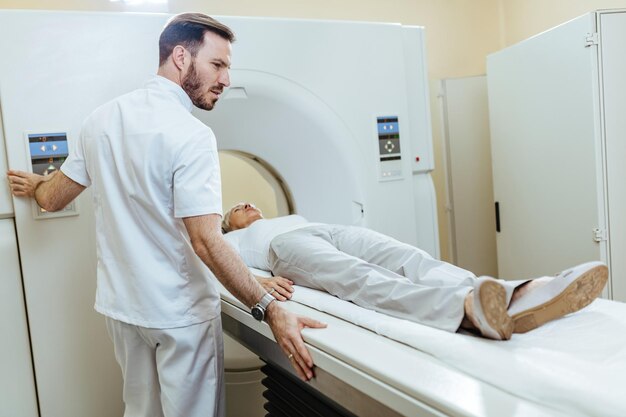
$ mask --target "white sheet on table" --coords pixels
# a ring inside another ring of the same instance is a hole
[[[296,286],[292,300],[335,316],[430,354],[474,377],[523,398],[566,411],[570,415],[626,417],[626,304],[602,300],[597,300],[582,311],[547,324],[526,334],[515,334],[510,341],[493,341],[465,334],[446,332],[365,309],[320,291]]]

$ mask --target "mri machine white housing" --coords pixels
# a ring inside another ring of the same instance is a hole
[[[422,29],[395,25],[287,20],[224,18],[238,36],[233,53],[232,86],[212,112],[195,111],[196,115],[215,131],[220,149],[244,152],[261,160],[277,172],[288,189],[295,211],[313,221],[363,225],[424,248],[435,256],[439,254],[434,189],[429,174],[433,167]],[[394,116],[399,119],[401,151],[396,157],[401,160],[380,161],[377,117]]]
[[[429,172],[433,168],[422,30],[398,25],[223,17],[240,38],[234,45],[232,79],[233,87],[214,113],[196,113],[215,129],[221,149],[243,151],[254,155],[278,172],[289,189],[293,209],[311,220],[364,225],[419,246],[438,256],[434,191]],[[15,270],[9,285],[2,281],[2,291],[14,300],[25,299],[25,306],[14,301],[8,314],[18,318],[13,324],[25,335],[28,325],[38,400],[41,416],[104,416],[121,413],[120,378],[102,318],[93,311],[96,257],[91,194],[88,189],[78,200],[78,215],[35,220],[30,200],[11,199],[5,188],[0,198],[4,216],[15,221],[24,293]],[[78,137],[82,121],[97,106],[140,85],[156,71],[158,60],[157,38],[168,16],[134,14],[0,11],[0,55],[11,58],[11,65],[0,66],[0,106],[9,168],[30,170],[25,133],[66,132],[70,145]],[[401,150],[393,161],[380,161],[377,117],[398,117]],[[12,384],[18,374],[33,375],[27,359],[14,373],[2,373],[3,384]],[[0,400],[10,415],[16,415],[15,397]],[[27,341],[22,337],[12,340],[17,351],[24,352]],[[35,393],[32,380],[21,378],[31,395]]]

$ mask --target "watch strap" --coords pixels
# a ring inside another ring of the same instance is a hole
[[[272,301],[275,301],[275,299],[271,294],[267,293],[266,293],[257,304],[264,310],[266,310],[269,305]]]

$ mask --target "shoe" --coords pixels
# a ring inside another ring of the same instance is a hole
[[[474,324],[484,337],[496,340],[506,340],[510,339],[513,331],[513,322],[511,318],[507,313],[507,305],[506,292],[504,288],[497,280],[487,277],[481,277],[476,280],[473,293],[473,310],[475,322]]]
[[[507,313],[514,319],[514,333],[524,333],[534,329],[548,322],[584,308],[600,295],[608,279],[608,268],[602,262],[589,262],[566,270],[558,274],[546,284],[528,293],[510,305]]]

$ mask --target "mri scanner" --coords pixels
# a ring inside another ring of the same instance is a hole
[[[423,28],[388,24],[225,17],[219,19],[234,29],[239,40],[233,46],[232,84],[214,111],[194,113],[215,131],[220,149],[256,164],[279,192],[278,214],[298,213],[312,221],[364,225],[439,255],[434,190],[430,174],[433,168]],[[237,415],[253,416],[253,401],[266,401],[267,415],[376,416],[489,416],[574,415],[589,397],[622,412],[614,397],[571,395],[578,386],[546,395],[545,373],[538,372],[528,389],[526,358],[515,354],[526,342],[539,349],[543,334],[502,345],[466,335],[451,334],[368,312],[324,294],[301,288],[296,291],[298,302],[286,302],[284,308],[328,322],[327,330],[304,330],[305,339],[317,366],[315,379],[309,383],[298,382],[265,324],[256,322],[238,301],[220,286],[224,330],[254,354],[229,341],[226,350],[230,398],[246,409]],[[121,380],[101,316],[92,311],[96,260],[91,194],[88,188],[68,210],[53,214],[42,212],[30,201],[11,198],[4,182],[0,190],[3,268],[1,324],[16,335],[3,349],[0,401],[0,415],[55,417],[122,415]],[[59,169],[66,148],[78,137],[82,120],[99,105],[140,85],[157,70],[157,37],[168,15],[95,13],[0,11],[0,101],[2,121],[0,162],[16,170]],[[575,339],[580,325],[599,327],[576,319],[558,337]],[[609,315],[615,326],[626,327],[619,309]],[[618,340],[613,349],[621,355],[626,344]],[[555,349],[544,345],[536,361]],[[596,308],[595,318],[608,314],[605,308]],[[597,383],[623,383],[623,378]]]

